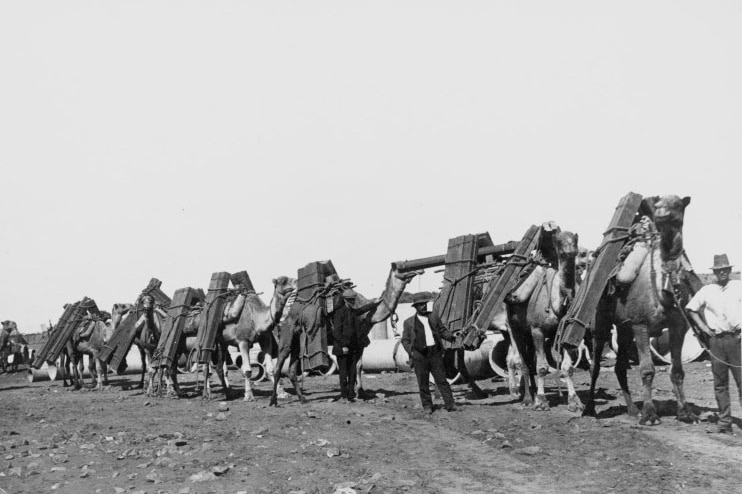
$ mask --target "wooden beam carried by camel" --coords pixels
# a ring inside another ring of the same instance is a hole
[[[45,361],[50,364],[54,364],[72,336],[74,331],[79,325],[85,316],[89,314],[94,315],[100,314],[94,300],[84,296],[83,300],[65,306],[65,311],[51,332],[49,338],[32,363],[32,368],[39,369]]]

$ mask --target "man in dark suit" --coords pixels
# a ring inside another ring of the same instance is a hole
[[[339,401],[343,403],[355,401],[356,370],[358,359],[363,349],[371,343],[358,318],[379,304],[379,300],[375,299],[360,308],[354,308],[356,295],[352,289],[347,289],[342,293],[343,303],[332,313],[331,320],[332,324],[333,346],[332,352],[337,358],[341,397]]]
[[[451,388],[446,378],[443,362],[443,352],[442,339],[450,340],[454,337],[449,330],[444,327],[435,313],[428,313],[427,304],[431,299],[424,292],[413,295],[412,307],[416,309],[416,314],[404,321],[404,327],[401,342],[411,359],[417,379],[420,396],[423,408],[427,413],[432,413],[434,409],[430,391],[429,375],[432,375],[444,401],[445,410],[456,411]]]

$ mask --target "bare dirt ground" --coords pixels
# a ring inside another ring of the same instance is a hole
[[[715,404],[708,361],[686,365],[686,394],[705,420],[697,426],[675,421],[675,404],[666,367],[658,367],[654,398],[664,422],[658,426],[639,426],[637,420],[628,417],[613,373],[603,369],[597,420],[574,415],[558,402],[555,377],[548,382],[552,410],[546,413],[522,408],[509,397],[504,381],[479,381],[491,396],[480,400],[468,400],[466,386],[453,386],[460,411],[422,414],[412,373],[366,374],[365,384],[375,397],[347,405],[330,401],[338,395],[337,376],[306,378],[309,404],[302,406],[292,397],[269,409],[269,383],[256,385],[257,401],[248,403],[238,399],[224,403],[217,387],[214,401],[192,397],[178,400],[147,398],[138,390],[129,388],[138,379],[134,376],[113,376],[106,391],[70,391],[58,382],[27,383],[24,372],[0,375],[0,488],[8,493],[35,492],[94,493],[238,493],[395,493],[564,492],[605,493],[738,492],[742,483],[742,432],[737,421],[734,436],[713,435]],[[630,372],[636,402],[641,398],[637,368]],[[185,390],[194,393],[194,375],[180,375]],[[576,381],[580,390],[587,390],[588,374],[580,370]],[[230,372],[231,381],[241,394],[239,372]],[[741,417],[739,403],[734,402],[734,416]]]

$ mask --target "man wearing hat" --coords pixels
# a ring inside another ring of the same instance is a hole
[[[332,353],[336,356],[338,367],[339,382],[341,395],[340,399],[342,403],[355,401],[356,366],[362,351],[370,342],[367,333],[364,329],[359,317],[375,307],[380,303],[380,299],[376,299],[361,307],[355,309],[356,294],[351,288],[343,290],[342,297],[343,301],[333,312],[331,317],[333,341]]]
[[[428,313],[427,304],[432,298],[424,293],[418,293],[413,296],[412,306],[416,309],[416,314],[404,321],[404,327],[401,342],[411,359],[417,379],[420,397],[423,408],[427,413],[432,413],[434,409],[430,391],[429,375],[432,375],[444,401],[445,410],[452,411],[456,409],[453,398],[451,388],[446,378],[443,361],[443,352],[442,339],[453,340],[453,334],[443,326],[435,313]]]
[[[731,266],[726,254],[714,255],[714,266],[711,268],[716,278],[716,282],[703,287],[695,294],[686,307],[690,318],[695,325],[710,336],[709,348],[711,357],[715,396],[719,410],[718,432],[732,435],[732,421],[729,388],[729,372],[731,372],[736,384],[739,398],[742,403],[742,349],[740,335],[742,324],[742,283],[738,280],[730,280]]]

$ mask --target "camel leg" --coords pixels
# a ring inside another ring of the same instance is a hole
[[[226,357],[225,359],[226,349],[221,344],[217,354],[216,373],[219,380],[225,395],[225,399],[230,401],[231,397],[231,388],[230,388],[226,372]]]
[[[140,389],[144,388],[145,376],[149,368],[149,360],[144,348],[141,346],[139,346],[140,357],[142,364],[143,362],[140,381],[138,387]]]
[[[677,419],[684,422],[693,423],[699,423],[700,419],[696,413],[692,410],[685,397],[683,384],[684,380],[684,371],[682,365],[682,347],[687,326],[684,321],[673,313],[671,317],[668,321],[669,333],[669,341],[671,353],[671,380],[678,407]]]
[[[352,386],[350,391],[353,391],[355,396],[362,400],[366,393],[362,383],[363,367],[363,363],[362,359],[363,353],[363,349],[361,349],[359,353],[355,364],[356,370],[356,383],[348,383]]]
[[[536,369],[535,376],[537,388],[536,400],[534,406],[534,410],[545,411],[550,410],[549,404],[545,394],[545,378],[549,372],[549,367],[545,353],[545,338],[541,328],[531,327],[531,333],[534,346],[536,361]]]
[[[277,397],[280,399],[287,399],[289,396],[282,385],[280,381],[280,372],[276,373],[277,363],[277,359],[273,358],[268,354],[264,361],[264,366],[267,376],[272,384],[277,380]]]
[[[284,362],[291,352],[291,348],[293,345],[294,335],[288,330],[285,329],[279,333],[279,346],[276,369],[276,375],[273,382],[273,387],[272,394],[269,406],[277,406],[277,388]]]
[[[629,366],[629,353],[633,338],[633,334],[631,327],[627,327],[619,324],[616,328],[618,349],[614,369],[617,379],[622,391],[627,408],[628,415],[635,417],[639,415],[639,410],[634,403],[630,389],[628,384],[627,373]],[[600,354],[596,354],[596,360],[599,366]]]
[[[566,381],[568,394],[568,410],[571,412],[583,411],[584,407],[576,392],[574,384],[573,377],[575,367],[570,351],[564,350],[560,369]]]
[[[591,367],[591,380],[588,399],[583,410],[583,416],[596,416],[595,403],[594,399],[596,386],[600,371],[600,355],[601,355],[609,334],[611,325],[608,309],[605,302],[601,302],[597,309],[595,321],[595,328],[593,336],[593,361]]]
[[[635,340],[640,362],[640,370],[643,386],[643,391],[642,395],[643,403],[639,425],[647,424],[652,425],[662,423],[656,411],[652,398],[652,388],[655,371],[650,348],[648,328],[646,324],[634,324],[633,327]]]
[[[290,356],[289,371],[289,377],[300,401],[303,404],[307,402],[302,391],[302,387],[299,381],[300,353],[300,347],[298,343],[298,336],[296,339],[296,345],[292,345]]]
[[[509,317],[511,330],[511,344],[514,344],[521,359],[522,372],[520,382],[520,389],[523,398],[522,407],[531,407],[533,404],[532,383],[535,387],[533,376],[535,369],[535,364],[533,361],[533,341],[530,333],[527,328],[513,323],[518,319],[525,320],[525,316],[524,309],[518,306],[511,306],[508,311],[510,316],[511,307],[513,312],[513,317]]]
[[[210,373],[210,363],[208,362],[203,365],[203,372],[204,376],[203,380],[204,386],[202,395],[202,399],[207,400],[211,399]]]
[[[104,381],[105,377],[105,371],[103,362],[97,358],[93,358],[97,374],[97,382],[95,390],[99,391],[103,390]]]
[[[511,343],[508,348],[506,359],[508,374],[508,385],[511,398],[517,400],[521,399],[521,393],[520,395],[519,385],[522,374],[522,359],[516,347],[511,340]]]
[[[146,353],[144,358],[146,363],[147,373],[147,385],[145,389],[145,395],[150,398],[153,394],[154,390],[155,374],[157,373],[157,369],[152,366],[152,362],[150,354]]]
[[[239,341],[238,346],[242,361],[241,372],[244,379],[244,396],[243,401],[249,402],[255,400],[250,379],[251,377],[251,363],[249,355],[249,344],[245,341]],[[269,355],[267,360],[270,360]]]
[[[75,362],[73,362],[75,374],[75,389],[81,389],[85,386],[84,375],[84,356],[81,355],[75,359]]]

